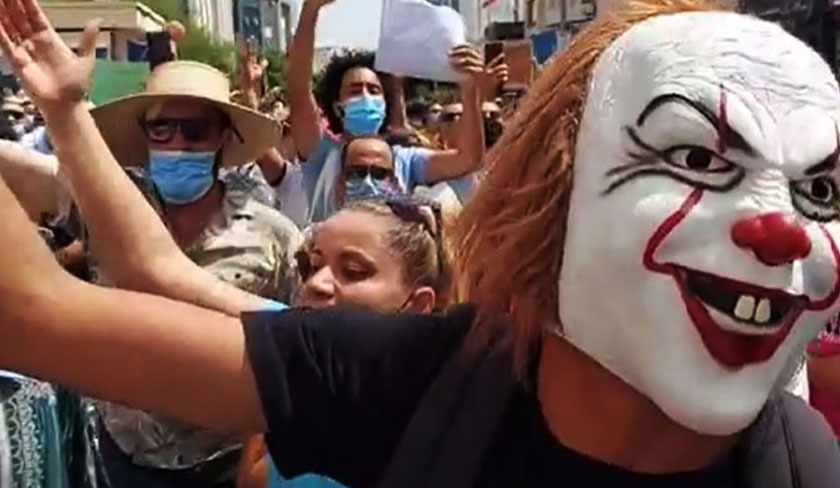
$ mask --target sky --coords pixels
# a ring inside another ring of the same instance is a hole
[[[316,33],[316,47],[327,47],[344,46],[371,49],[376,49],[380,27],[382,0],[336,0],[334,3],[324,8],[320,15]]]

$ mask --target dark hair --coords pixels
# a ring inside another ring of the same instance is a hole
[[[6,116],[0,118],[0,139],[12,141],[19,141],[20,137],[13,127],[11,123]]]
[[[498,141],[502,134],[503,130],[503,125],[498,119],[491,117],[484,117],[483,121],[485,137],[485,148],[490,149]]]
[[[336,134],[344,133],[342,119],[335,113],[334,106],[339,99],[343,78],[350,70],[358,68],[366,68],[374,71],[374,64],[375,58],[373,53],[368,51],[352,51],[333,56],[325,68],[315,89],[315,97],[318,104],[328,121],[330,131]],[[383,87],[383,94],[387,104],[391,102],[391,89],[384,74],[376,73]],[[389,114],[386,108],[386,114],[381,130],[386,130],[389,124]]]
[[[425,120],[429,106],[427,103],[421,100],[414,100],[416,101],[409,102],[406,106],[406,117],[410,119],[420,119]]]

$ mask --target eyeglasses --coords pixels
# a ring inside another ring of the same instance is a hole
[[[368,165],[370,166],[355,165],[345,167],[344,174],[345,179],[364,179],[370,176],[373,180],[380,181],[388,180],[393,178],[394,174],[392,170],[378,166]]]
[[[178,132],[187,142],[196,143],[209,142],[214,132],[221,127],[222,129],[231,127],[241,142],[242,139],[235,127],[231,125],[229,121],[224,121],[220,123],[198,118],[188,119],[166,118],[160,118],[156,119],[141,120],[140,124],[147,138],[151,141],[157,143],[168,143],[173,139]]]

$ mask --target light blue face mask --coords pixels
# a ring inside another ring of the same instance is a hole
[[[347,180],[345,186],[345,206],[357,201],[392,196],[397,193],[392,182],[388,180],[374,180],[369,174],[364,178],[356,178]]]
[[[195,202],[205,195],[211,188],[215,181],[213,168],[215,164],[216,152],[154,151],[150,151],[148,174],[158,190],[162,199],[167,203],[179,205]]]
[[[386,111],[386,106],[384,97],[380,95],[376,96],[364,95],[346,100],[343,106],[343,110],[344,116],[343,121],[344,131],[349,134],[354,136],[361,135],[377,134],[384,122]]]

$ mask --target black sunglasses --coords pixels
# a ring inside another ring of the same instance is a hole
[[[174,139],[176,133],[180,133],[187,142],[196,143],[208,142],[214,130],[219,129],[232,128],[238,139],[242,142],[243,140],[235,126],[232,126],[229,120],[223,120],[220,124],[209,121],[206,119],[195,118],[191,119],[186,118],[182,119],[174,118],[156,118],[158,119],[141,120],[140,124],[147,138],[151,141],[157,143],[167,143]]]
[[[378,166],[369,165],[371,166],[352,165],[345,168],[344,173],[345,179],[364,179],[370,176],[373,180],[382,181],[390,179],[394,177],[394,174],[392,170]]]

